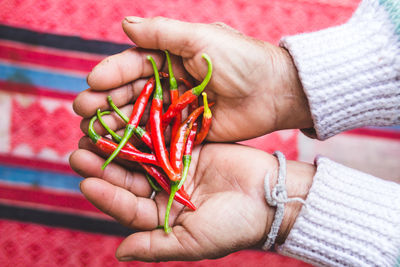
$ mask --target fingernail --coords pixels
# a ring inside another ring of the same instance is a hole
[[[123,257],[119,257],[118,260],[120,261],[124,261],[124,262],[128,261],[132,261],[135,259],[132,257],[127,256]]]
[[[127,16],[129,17],[125,17],[125,20],[130,23],[140,23],[144,21],[144,18],[140,17],[132,16]]]

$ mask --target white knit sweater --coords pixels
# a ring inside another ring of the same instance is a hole
[[[351,19],[346,24],[317,32],[286,37],[281,40],[281,45],[288,49],[293,58],[309,102],[314,123],[314,129],[304,130],[310,135],[323,140],[343,131],[364,126],[379,126],[400,124],[400,0],[364,0]],[[299,215],[285,243],[277,248],[280,253],[301,259],[315,265],[328,266],[400,266],[400,185],[377,178],[346,167],[322,157],[316,160],[317,170],[306,204]]]

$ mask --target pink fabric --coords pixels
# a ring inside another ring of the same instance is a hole
[[[250,1],[238,0],[229,1],[215,0],[180,0],[176,1],[170,0],[163,1],[151,0],[141,1],[119,0],[115,1],[101,0],[93,1],[71,0],[4,0],[0,12],[0,22],[16,26],[27,27],[38,31],[51,32],[68,35],[76,35],[91,39],[102,39],[115,42],[130,42],[125,36],[120,26],[123,18],[129,15],[146,17],[163,16],[193,22],[202,22],[209,23],[217,21],[221,21],[247,34],[258,38],[276,43],[283,35],[315,30],[341,23],[350,17],[360,0],[277,0],[273,1],[259,0]]]
[[[305,31],[313,31],[342,23],[349,18],[360,0],[256,0],[252,1],[238,0],[229,1],[217,0],[167,0],[163,1],[151,0],[142,1],[120,0],[113,1],[105,0],[2,0],[0,7],[0,24],[30,29],[36,31],[123,43],[131,43],[121,30],[121,20],[128,15],[148,17],[157,16],[164,16],[192,22],[202,22],[206,23],[222,21],[248,35],[276,44],[283,35],[295,34]],[[71,106],[74,95],[62,92],[52,92],[42,88],[18,85],[14,88],[9,82],[0,81],[0,108],[2,115],[0,146],[0,163],[22,165],[26,161],[30,168],[39,169],[44,166],[48,170],[53,163],[55,170],[65,172],[69,153],[77,147],[77,142],[82,134],[79,128],[79,118],[73,114]],[[0,220],[0,266],[154,266],[159,264],[141,263],[119,263],[115,260],[114,251],[122,238],[5,220]],[[0,62],[22,62],[26,65],[68,72],[72,71],[83,76],[101,57],[86,58],[78,53],[65,55],[58,51],[42,50],[31,47],[17,47],[12,44],[6,45],[0,46]],[[63,196],[63,193],[39,190],[33,188],[25,189],[3,184],[0,188],[0,202],[17,204],[23,206],[40,205],[52,209],[56,207],[64,212],[69,207],[69,212],[96,213],[94,208],[79,196]],[[209,260],[191,263],[192,266],[288,266],[308,266],[304,263],[275,254],[256,251],[241,251],[217,260]],[[285,153],[289,159],[297,159],[299,155],[298,130],[287,130],[244,142],[269,152],[279,149]],[[187,266],[188,263],[172,262],[160,264],[164,266]],[[31,159],[36,165],[30,164]]]

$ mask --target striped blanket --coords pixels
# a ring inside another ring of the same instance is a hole
[[[82,134],[79,127],[80,118],[73,113],[72,102],[77,93],[87,88],[86,75],[104,56],[120,52],[131,46],[120,28],[120,22],[125,15],[152,16],[161,15],[189,21],[211,22],[223,21],[251,36],[275,43],[284,35],[323,28],[344,22],[357,6],[358,0],[338,1],[279,0],[275,1],[219,1],[215,0],[163,1],[162,5],[155,0],[148,0],[143,3],[125,0],[111,1],[61,0],[57,1],[35,0],[5,1],[0,2],[0,233],[0,266],[150,266],[159,264],[137,263],[118,263],[114,257],[115,250],[122,238],[135,230],[123,227],[91,205],[79,192],[80,178],[68,166],[68,157],[77,146],[78,141]],[[297,159],[311,162],[316,154],[321,153],[348,165],[388,179],[399,180],[400,128],[360,129],[339,135],[323,143],[308,139],[295,130],[281,131],[243,143],[270,152],[280,148],[290,159]],[[272,253],[250,250],[235,253],[222,259],[193,262],[192,266],[265,266],[307,266],[304,263]],[[160,264],[164,266],[186,266],[187,263],[172,262]],[[346,148],[346,153],[337,153]]]

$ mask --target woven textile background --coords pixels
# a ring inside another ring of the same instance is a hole
[[[147,16],[164,16],[194,22],[224,22],[248,35],[276,44],[282,36],[321,29],[345,22],[356,8],[360,0],[228,0],[152,0],[140,1],[118,0],[1,0],[0,5],[0,218],[0,266],[186,266],[188,263],[176,262],[155,264],[135,262],[119,264],[114,257],[115,250],[122,238],[132,232],[101,213],[79,193],[80,178],[68,167],[68,156],[75,149],[82,134],[79,129],[80,120],[72,111],[71,103],[78,92],[87,88],[85,77],[94,65],[107,55],[119,52],[132,45],[121,30],[121,21],[126,15]],[[324,142],[311,140],[294,130],[278,132],[245,143],[270,152],[276,149],[283,151],[291,159],[297,159],[311,162],[316,154],[321,153],[345,164],[387,179],[400,180],[400,128],[392,127],[360,129],[341,134]],[[249,250],[236,253],[221,259],[193,262],[192,266],[301,266],[305,263],[271,253]]]

